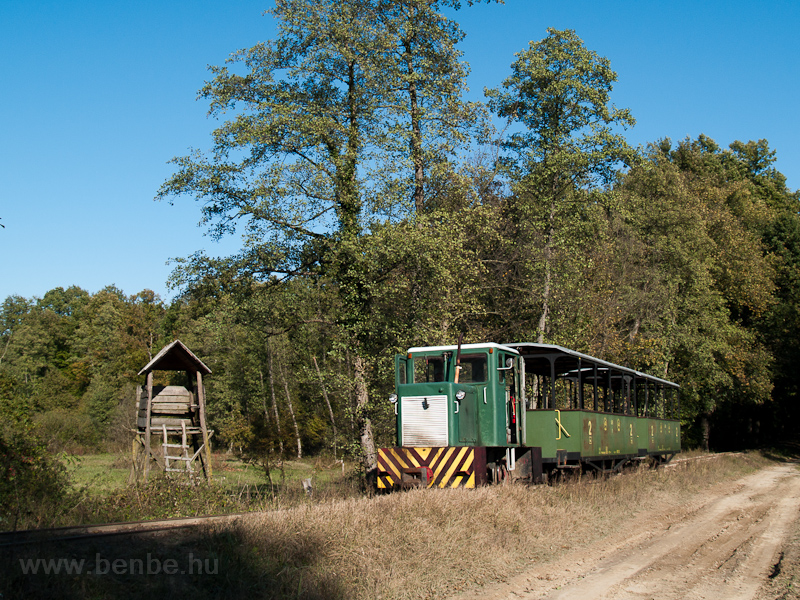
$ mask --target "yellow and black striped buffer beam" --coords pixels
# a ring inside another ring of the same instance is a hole
[[[462,487],[473,488],[478,484],[485,482],[486,457],[485,448],[477,447],[396,447],[392,448],[381,448],[378,452],[378,489],[390,489],[401,486],[402,481],[412,478],[420,478],[420,469],[427,469],[427,487],[450,488]]]

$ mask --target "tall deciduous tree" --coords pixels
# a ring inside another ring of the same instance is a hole
[[[520,52],[512,66],[512,74],[499,89],[487,90],[490,108],[513,126],[522,126],[523,130],[514,132],[502,144],[508,153],[505,160],[516,198],[516,211],[512,218],[519,220],[524,244],[541,238],[544,273],[540,290],[541,308],[537,330],[539,343],[545,340],[551,304],[555,257],[559,244],[557,224],[574,215],[574,202],[580,201],[581,191],[592,186],[605,185],[614,180],[621,165],[629,164],[635,159],[635,152],[614,128],[632,126],[635,121],[627,109],[617,109],[610,103],[610,94],[617,77],[608,60],[587,49],[574,31],[548,29],[548,36],[540,42],[532,42],[527,50]],[[524,229],[527,222],[533,229]]]
[[[453,168],[450,160],[457,150],[470,140],[471,129],[481,121],[483,108],[481,104],[463,101],[462,96],[466,89],[467,64],[460,62],[462,54],[455,46],[464,36],[457,23],[444,17],[439,11],[442,7],[459,8],[460,2],[452,0],[379,0],[376,13],[380,21],[381,35],[385,36],[386,52],[375,56],[372,68],[378,76],[383,98],[381,114],[382,126],[380,144],[383,154],[380,173],[376,173],[380,203],[385,204],[387,199],[405,206],[411,200],[410,208],[418,215],[436,205],[435,187],[429,184],[448,178]]]
[[[203,202],[203,218],[216,236],[228,233],[239,223],[245,223],[248,249],[236,266],[257,277],[268,278],[283,272],[287,277],[323,269],[339,289],[343,311],[342,325],[352,336],[357,404],[365,466],[369,472],[377,465],[368,412],[367,362],[362,358],[365,343],[355,326],[364,310],[362,289],[371,285],[360,260],[364,224],[387,213],[389,192],[412,188],[414,207],[424,208],[425,166],[452,151],[452,141],[463,137],[465,106],[459,99],[466,73],[453,46],[462,37],[456,25],[435,12],[442,5],[458,7],[455,1],[387,0],[279,0],[271,13],[279,19],[277,39],[234,54],[229,61],[234,67],[212,67],[215,77],[200,93],[211,102],[211,115],[219,117],[231,110],[234,116],[214,132],[214,152],[175,159],[178,170],[160,189],[158,198],[188,193]],[[404,160],[398,161],[397,139],[409,140]],[[413,174],[398,172],[396,166],[413,165]]]

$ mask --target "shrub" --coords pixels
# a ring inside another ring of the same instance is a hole
[[[46,444],[34,435],[31,426],[25,424],[5,425],[0,428],[0,529],[7,530],[54,526],[60,523],[60,519],[73,508],[79,497],[79,493],[71,490],[65,466],[47,452]]]
[[[99,436],[97,428],[89,416],[84,413],[62,409],[57,409],[33,416],[37,435],[46,442],[49,451],[55,455],[63,452],[71,454],[81,454],[96,450]]]

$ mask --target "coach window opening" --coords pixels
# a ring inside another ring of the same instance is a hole
[[[633,400],[633,392],[632,390],[634,378],[629,375],[623,376],[624,388],[624,412],[627,416],[632,414]]]
[[[593,391],[596,390],[595,383],[591,376],[587,379],[586,373],[594,368],[584,366],[582,359],[578,358],[578,367],[569,371],[562,376],[562,379],[569,382],[569,392],[568,396],[569,400],[567,408],[582,410],[586,410],[586,398],[587,396],[586,385],[593,385]]]
[[[649,384],[648,380],[640,377],[637,381],[636,392],[636,414],[639,418],[645,416],[647,397],[647,392]]]
[[[620,403],[619,407],[622,414],[628,414],[630,400],[629,377],[623,374],[620,374]]]
[[[664,418],[671,418],[671,408],[672,388],[665,387],[665,393],[664,414]]]
[[[530,356],[525,358],[525,385],[530,388],[530,395],[526,391],[525,396],[527,400],[527,410],[534,410],[544,409],[549,407],[549,399],[548,397],[551,392],[551,386],[548,380],[551,371],[549,357],[537,356]]]
[[[670,400],[670,412],[669,416],[670,418],[674,418],[674,402],[675,390],[672,388],[670,388],[670,394],[669,392]]]
[[[649,417],[654,418],[658,416],[658,409],[660,390],[660,383],[654,382],[653,386],[650,410],[648,414]]]
[[[620,403],[619,407],[621,413],[626,415],[629,414],[630,404],[630,376],[620,372]]]
[[[559,366],[559,357],[550,358],[551,364],[551,368],[554,378],[553,383],[550,409],[568,409],[570,406],[570,386],[568,369]]]

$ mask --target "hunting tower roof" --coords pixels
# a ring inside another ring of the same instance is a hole
[[[141,375],[154,370],[187,371],[194,373],[211,374],[211,370],[179,340],[176,340],[164,347],[138,374]]]

